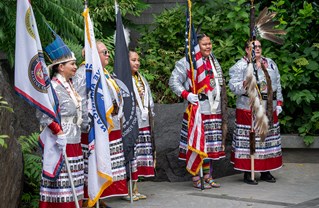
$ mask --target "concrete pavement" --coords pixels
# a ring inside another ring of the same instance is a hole
[[[145,200],[141,200],[131,203],[118,198],[114,198],[106,199],[107,204],[113,208],[180,208],[209,208],[214,207],[233,208],[298,208],[308,208],[315,207],[319,208],[319,150],[300,150],[299,152],[295,150],[283,151],[284,159],[284,164],[282,168],[272,172],[278,181],[274,184],[260,181],[258,185],[250,185],[243,183],[243,174],[238,174],[217,179],[217,181],[221,184],[221,188],[201,191],[192,187],[192,182],[178,182],[174,183],[168,182],[155,182],[149,181],[143,182],[139,182],[139,191],[149,197]],[[259,173],[256,173],[256,178],[259,179]]]

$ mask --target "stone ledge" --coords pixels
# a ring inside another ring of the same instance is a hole
[[[303,148],[310,149],[319,149],[319,137],[316,137],[315,141],[310,146],[306,146],[303,140],[300,136],[292,134],[291,135],[289,134],[284,135],[282,134],[281,136],[282,148]]]

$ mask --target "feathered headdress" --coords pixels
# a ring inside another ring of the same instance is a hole
[[[74,55],[74,54],[57,34],[55,34],[55,40],[44,49],[49,58],[51,63],[48,67],[50,69],[55,65],[66,62],[71,61],[75,61],[76,59]]]
[[[45,22],[49,29],[51,30],[52,34],[55,38],[55,40],[47,46],[44,49],[48,58],[51,63],[48,67],[50,69],[55,65],[66,62],[71,61],[75,61],[76,59],[73,52],[69,49],[69,48],[63,41],[59,35],[50,27],[48,23]]]

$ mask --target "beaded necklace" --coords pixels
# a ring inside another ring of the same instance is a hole
[[[65,89],[71,98],[74,103],[76,107],[78,119],[78,124],[79,126],[82,122],[82,107],[81,103],[82,99],[79,94],[78,94],[74,88],[72,83],[71,80],[69,80],[67,81],[62,75],[58,73],[52,80],[56,81],[59,84]]]
[[[136,86],[140,97],[142,101],[143,100],[144,100],[145,91],[145,87],[143,82],[142,82],[141,78],[138,73],[135,73],[133,76],[135,83]]]

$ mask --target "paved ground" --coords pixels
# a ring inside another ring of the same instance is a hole
[[[273,184],[260,181],[257,186],[249,185],[242,182],[243,176],[244,175],[240,174],[219,178],[218,181],[222,186],[221,188],[201,191],[192,187],[192,182],[180,182],[176,183],[166,182],[139,182],[139,190],[149,197],[145,200],[140,200],[132,203],[116,198],[107,199],[106,202],[113,208],[128,208],[130,207],[139,208],[209,208],[214,207],[233,208],[298,208],[310,208],[315,207],[319,208],[319,150],[287,150],[283,152],[284,158],[284,164],[282,168],[272,173],[277,178],[277,182]],[[259,179],[259,174],[256,175]]]

